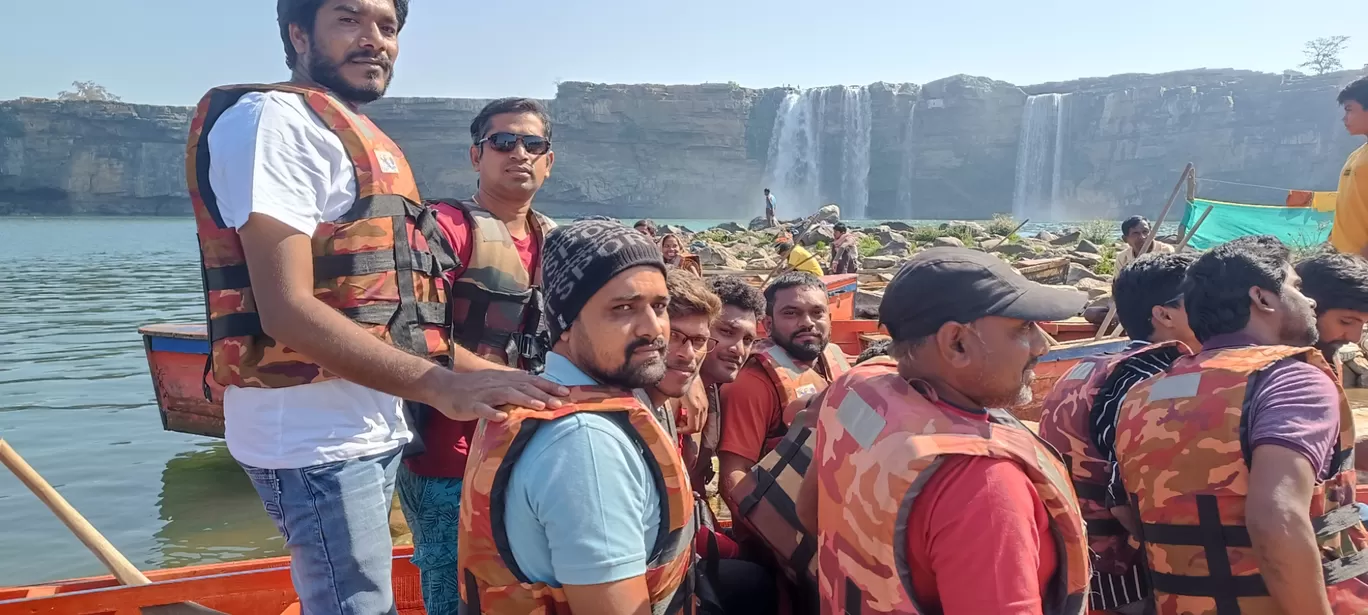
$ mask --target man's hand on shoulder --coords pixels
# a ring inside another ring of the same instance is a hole
[[[448,418],[459,421],[485,419],[503,421],[507,414],[498,408],[506,405],[532,409],[557,408],[561,405],[560,397],[569,395],[568,389],[545,378],[506,368],[499,368],[459,373],[441,369],[429,372],[419,383],[417,400],[432,406]]]

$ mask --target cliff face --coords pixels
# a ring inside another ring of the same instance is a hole
[[[1220,182],[1333,191],[1343,159],[1360,141],[1344,134],[1334,98],[1351,73],[1301,78],[1231,70],[1203,70],[1155,75],[1127,75],[1024,87],[979,77],[957,76],[922,85],[877,83],[863,88],[825,88],[816,97],[781,89],[757,90],[722,84],[678,86],[563,83],[550,106],[558,161],[537,203],[552,214],[605,213],[620,216],[747,218],[760,212],[760,188],[770,187],[795,209],[811,211],[823,203],[867,197],[866,216],[873,218],[982,218],[1006,210],[1035,219],[1077,219],[1156,211],[1185,163],[1196,162],[1206,198],[1280,203],[1280,191]],[[191,108],[22,99],[0,103],[0,214],[183,214],[188,212],[182,157]],[[475,177],[468,162],[469,122],[487,100],[400,98],[374,102],[365,111],[405,149],[426,196],[465,196],[474,191]],[[803,185],[812,196],[801,199],[789,184]]]

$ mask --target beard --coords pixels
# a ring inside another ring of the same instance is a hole
[[[315,82],[334,93],[343,100],[357,104],[369,103],[383,97],[393,76],[393,63],[384,59],[380,68],[384,79],[377,85],[368,82],[361,86],[353,86],[340,73],[341,66],[355,60],[375,57],[363,52],[348,53],[340,63],[333,63],[316,47],[311,44],[308,66],[309,76]]]
[[[1293,304],[1294,308],[1287,316],[1279,333],[1279,337],[1284,344],[1295,346],[1316,346],[1319,339],[1315,312],[1308,303],[1297,302]]]
[[[595,370],[589,375],[602,383],[632,389],[655,385],[665,377],[666,365],[660,354],[664,352],[666,345],[665,338],[635,340],[624,349],[624,359],[614,370]],[[633,365],[634,352],[642,348],[652,348],[658,351],[656,356]]]
[[[1333,365],[1335,361],[1335,357],[1339,350],[1349,342],[1343,341],[1337,341],[1333,342],[1321,342],[1314,345],[1322,354],[1326,361]]]
[[[1020,379],[1015,386],[1005,386],[991,390],[983,390],[976,400],[982,408],[994,408],[1009,409],[1029,404],[1033,398],[1033,392],[1030,386],[1034,376],[1028,378],[1027,374],[1038,364],[1038,360],[1032,360],[1020,371]],[[977,381],[987,384],[999,378],[982,372]]]
[[[788,337],[774,337],[773,341],[795,359],[805,362],[810,362],[817,359],[828,344],[828,338],[813,327],[795,330]],[[805,334],[817,335],[817,339],[799,343],[794,341],[796,337]]]

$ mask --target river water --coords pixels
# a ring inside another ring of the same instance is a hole
[[[280,555],[284,546],[248,481],[219,440],[162,431],[138,327],[152,322],[197,321],[203,318],[193,220],[189,218],[0,218],[0,434],[131,561],[144,570]],[[0,470],[0,587],[105,573],[101,565],[29,491],[7,472]],[[663,221],[702,230],[721,221]]]

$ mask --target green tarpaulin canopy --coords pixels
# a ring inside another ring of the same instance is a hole
[[[1188,204],[1181,226],[1188,232],[1209,206],[1212,210],[1187,245],[1196,249],[1204,250],[1239,237],[1253,235],[1273,235],[1292,248],[1308,248],[1327,241],[1334,215],[1334,211],[1320,212],[1308,207],[1297,207],[1252,205],[1197,199]]]

